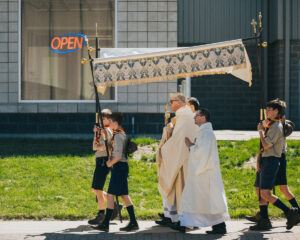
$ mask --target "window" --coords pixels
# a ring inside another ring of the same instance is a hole
[[[80,61],[83,57],[88,58],[86,48],[69,53],[63,54],[54,53],[49,48],[51,40],[55,37],[70,33],[80,33],[88,36],[90,45],[95,47],[95,40],[96,22],[98,25],[98,34],[100,38],[100,47],[114,47],[115,30],[114,27],[114,0],[22,0],[22,57],[21,96],[21,100],[94,100],[94,94],[90,65],[86,64],[82,65]],[[105,95],[100,97],[104,100],[115,100],[115,88],[107,88]]]

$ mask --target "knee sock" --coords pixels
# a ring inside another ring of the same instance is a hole
[[[107,225],[108,225],[110,220],[113,213],[113,209],[111,209],[107,208],[106,211],[105,219],[104,219],[102,224]]]
[[[280,209],[285,213],[289,212],[290,210],[291,209],[287,206],[278,198],[276,202],[273,203],[273,205]]]
[[[130,218],[130,222],[136,222],[136,217],[135,216],[134,209],[133,205],[129,206],[128,205],[127,210]]]
[[[268,205],[261,205],[259,206],[260,210],[260,214],[262,218],[267,219],[269,218],[268,213]]]
[[[293,207],[298,209],[298,212],[300,212],[300,209],[298,204],[295,198],[291,199],[289,201],[292,206]]]

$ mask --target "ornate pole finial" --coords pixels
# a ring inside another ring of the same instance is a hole
[[[257,33],[256,29],[257,23],[254,18],[253,20],[252,18],[251,24],[253,28],[253,32],[256,36],[256,31]]]
[[[262,14],[260,11],[258,16],[259,20],[259,29],[261,32],[262,28]]]
[[[86,46],[88,50],[89,53],[93,52],[94,51],[96,50],[94,49],[91,47],[90,47],[87,35],[85,35]],[[81,64],[84,64],[90,62],[94,61],[91,59],[82,58],[81,60]]]
[[[95,49],[91,47],[90,47],[88,39],[88,38],[85,34],[86,45],[89,52],[91,53],[95,51],[97,50]]]

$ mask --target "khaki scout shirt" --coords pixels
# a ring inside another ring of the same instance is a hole
[[[264,149],[264,151],[262,153],[262,157],[271,157],[269,156],[277,157],[281,157],[282,152],[285,146],[285,140],[283,132],[283,127],[280,121],[277,122],[273,123],[270,127],[264,139],[270,147],[269,149]]]
[[[106,128],[107,134],[108,149],[109,148],[108,150],[110,150],[111,141],[112,137],[112,130],[110,128]],[[96,157],[107,157],[107,151],[105,150],[103,151],[96,151]],[[102,136],[100,136],[99,144],[102,145],[106,144],[105,143],[105,142]]]
[[[128,162],[128,160],[125,155],[126,139],[126,134],[125,134],[122,132],[118,132],[114,137],[113,147],[112,158],[110,159],[119,158],[120,158],[119,162]]]

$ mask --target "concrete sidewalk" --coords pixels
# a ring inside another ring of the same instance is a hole
[[[91,139],[93,138],[93,134],[0,134],[0,138],[19,138],[40,139]],[[256,131],[252,131],[232,130],[215,130],[214,132],[216,136],[217,140],[249,140],[253,138],[259,138],[258,132]],[[135,138],[140,137],[150,137],[159,140],[161,139],[161,134],[157,134],[151,135],[152,134],[148,135],[136,135],[134,136]],[[294,131],[291,136],[290,136],[286,139],[300,140],[300,131]]]
[[[168,239],[172,240],[221,239],[225,239],[229,240],[234,239],[247,239],[251,240],[268,239],[282,239],[286,240],[291,239],[300,239],[300,226],[295,226],[291,231],[287,231],[285,221],[273,221],[273,227],[272,231],[262,232],[249,232],[248,229],[251,223],[244,221],[230,221],[226,223],[227,225],[228,234],[224,235],[209,235],[205,234],[205,230],[210,230],[210,228],[204,228],[197,230],[189,231],[185,234],[174,231],[167,227],[161,227],[157,225],[152,221],[139,221],[140,230],[136,232],[128,233],[118,231],[119,227],[127,224],[127,220],[121,224],[118,220],[111,222],[110,229],[110,233],[105,233],[94,230],[90,228],[86,221],[0,221],[0,240],[19,240],[23,239],[30,240],[63,240],[103,239],[108,240],[112,239],[141,240],[159,240]]]
[[[259,138],[259,135],[257,131],[247,131],[229,130],[215,130],[214,132],[216,136],[217,140],[249,140],[255,138]],[[300,138],[300,131],[295,131],[286,139],[293,140],[299,140]]]

